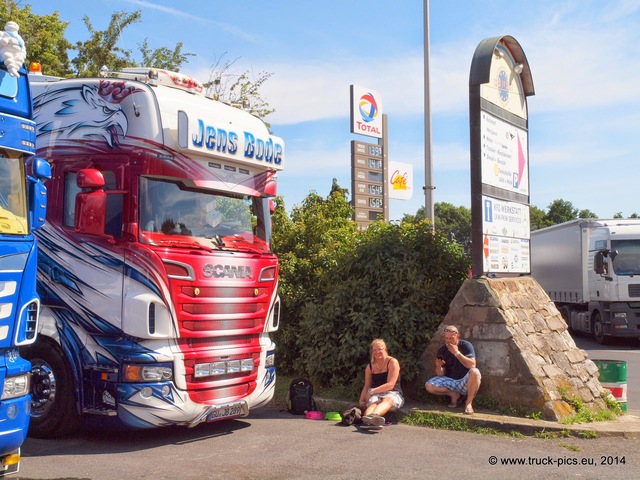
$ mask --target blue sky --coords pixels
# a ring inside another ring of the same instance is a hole
[[[142,11],[142,21],[125,29],[120,46],[136,53],[146,37],[151,49],[183,42],[183,52],[196,53],[181,71],[206,82],[215,59],[225,54],[230,59],[238,58],[235,67],[257,77],[260,72],[274,73],[261,90],[275,112],[267,118],[274,132],[286,142],[286,170],[279,175],[279,195],[283,195],[288,209],[301,202],[311,190],[326,197],[334,176],[343,187],[351,189],[350,140],[376,143],[372,138],[349,133],[349,84],[375,89],[381,95],[389,121],[389,159],[414,165],[413,199],[390,201],[390,218],[394,221],[424,205],[424,151],[423,0],[325,0],[321,2],[301,0],[244,1],[190,0],[179,1],[113,0],[106,2],[79,0],[27,0],[36,14],[49,14],[57,9],[62,20],[70,23],[65,36],[72,42],[89,38],[81,17],[88,15],[95,29],[105,29],[114,11]],[[470,63],[478,43],[488,37],[511,35],[522,45],[531,69],[536,94],[528,98],[529,114],[530,203],[545,210],[553,200],[561,198],[606,219],[621,211],[624,217],[640,212],[638,193],[640,181],[640,0],[476,0],[430,0],[431,99],[434,201],[470,207],[468,87]]]

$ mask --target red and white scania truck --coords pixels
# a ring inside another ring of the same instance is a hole
[[[263,121],[247,112],[204,96],[203,84],[182,74],[156,69],[129,69],[100,78],[59,79],[40,75],[30,75],[39,155],[49,160],[52,168],[46,224],[39,234],[38,284],[42,302],[38,341],[23,352],[33,365],[31,436],[44,437],[63,435],[78,427],[81,415],[107,415],[135,428],[186,425],[248,415],[250,409],[264,405],[273,397],[276,373],[274,363],[275,345],[268,335],[279,327],[278,260],[270,248],[270,200],[276,193],[276,175],[284,166],[284,142],[271,134]]]

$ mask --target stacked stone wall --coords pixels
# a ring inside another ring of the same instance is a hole
[[[573,408],[564,400],[575,398],[591,409],[606,408],[602,397],[605,391],[598,381],[598,368],[588,357],[584,350],[577,348],[560,313],[541,287],[532,277],[502,278],[482,278],[466,280],[449,307],[449,312],[422,357],[426,378],[433,376],[437,349],[444,343],[443,325],[455,324],[460,332],[460,338],[471,341],[476,351],[477,363],[483,377],[479,397],[489,398],[503,406],[517,407],[532,412],[540,412],[546,420],[559,420],[574,413]]]

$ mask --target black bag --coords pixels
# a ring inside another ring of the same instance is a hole
[[[303,378],[296,378],[291,381],[289,389],[288,411],[293,414],[299,415],[303,415],[307,412],[316,410],[316,405],[313,396],[314,392],[313,385],[310,380]]]

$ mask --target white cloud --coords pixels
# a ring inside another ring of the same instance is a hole
[[[196,14],[191,14],[186,11],[184,6],[180,9],[164,6],[152,1],[140,0],[124,0],[136,6],[152,10],[156,10],[168,14],[168,16],[177,16],[185,18],[192,22],[210,25],[234,37],[253,43],[257,42],[257,37],[253,34],[230,23],[219,22]]]

